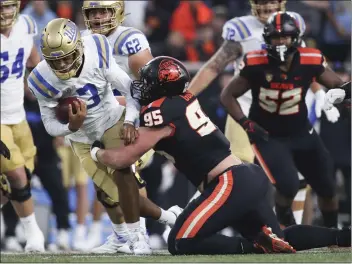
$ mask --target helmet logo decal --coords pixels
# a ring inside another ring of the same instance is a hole
[[[66,25],[65,31],[64,31],[63,35],[68,37],[71,41],[75,41],[75,40],[77,36],[77,28],[73,22],[69,21]]]
[[[169,59],[165,59],[164,61],[163,59],[159,65],[158,76],[160,82],[173,82],[179,80],[181,77],[181,71],[179,67],[174,61]]]

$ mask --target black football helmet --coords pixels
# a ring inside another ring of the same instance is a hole
[[[154,58],[139,70],[140,80],[136,80],[132,82],[131,93],[132,97],[138,100],[141,105],[146,105],[160,98],[165,96],[169,97],[181,94],[187,89],[190,80],[190,76],[187,70],[183,64],[175,58],[164,56],[160,56]]]
[[[266,24],[265,24],[263,36],[266,44],[266,49],[269,55],[270,56],[282,62],[286,61],[287,57],[291,54],[297,51],[297,47],[299,46],[300,42],[300,31],[299,27],[295,18],[286,12],[276,12],[270,16]],[[283,45],[272,45],[272,38],[283,37],[287,36],[292,36],[292,41],[289,46]]]

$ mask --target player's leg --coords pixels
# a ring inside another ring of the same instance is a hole
[[[79,159],[87,175],[91,176],[97,192],[97,198],[102,204],[104,206],[111,221],[114,232],[102,246],[104,246],[104,253],[115,253],[117,252],[130,253],[129,247],[127,243],[129,238],[128,229],[124,220],[124,215],[118,205],[119,200],[118,189],[113,179],[111,174],[109,174],[107,167],[92,160],[90,154],[90,145],[71,141],[72,149]],[[102,249],[99,247],[96,253],[100,253]]]
[[[229,140],[230,144],[231,152],[243,161],[246,162],[253,163],[255,155],[254,154],[249,141],[247,133],[244,130],[229,114],[227,117],[225,129],[225,135],[228,140]]]
[[[320,138],[316,133],[310,134],[307,132],[306,136],[299,139],[296,145],[301,147],[294,151],[294,159],[298,169],[303,174],[307,181],[318,196],[318,203],[323,216],[325,227],[337,227],[338,203],[336,195],[336,189],[335,180],[333,174],[333,166],[331,158],[328,152],[324,146]]]
[[[295,220],[293,214],[291,206],[292,202],[298,191],[299,185],[298,172],[293,161],[293,159],[289,149],[285,144],[270,137],[268,142],[263,141],[252,145],[257,161],[261,166],[270,180],[276,186],[275,201],[275,208],[276,214],[280,223],[285,226],[289,226],[295,224]]]
[[[127,168],[119,170],[113,170],[109,168],[108,169],[109,174],[114,176],[112,178],[119,190],[118,197],[119,203],[121,207],[129,230],[130,240],[133,250],[135,254],[147,254],[151,253],[150,247],[145,240],[145,238],[141,231],[139,217],[140,219],[140,211],[138,187],[134,174],[131,168]],[[120,136],[120,132],[123,127],[124,114],[117,123],[117,124],[105,131],[102,137],[102,142],[106,148],[112,148],[121,146],[123,144],[123,140]],[[149,247],[149,252],[146,248]]]
[[[11,202],[24,227],[25,235],[27,241],[25,249],[27,251],[44,251],[44,238],[43,234],[39,228],[35,218],[33,199],[31,196],[30,183],[31,173],[34,168],[34,158],[36,153],[36,149],[33,142],[31,131],[26,121],[24,121],[16,125],[6,126],[8,125],[1,125],[1,139],[8,147],[11,153],[11,159],[8,160],[1,156],[1,172],[6,175],[11,187]]]
[[[4,225],[5,223],[5,229],[4,238],[2,239],[4,247],[5,250],[9,252],[22,252],[23,248],[16,237],[16,228],[19,221],[19,219],[11,203],[7,203],[2,209],[1,211],[3,215]]]

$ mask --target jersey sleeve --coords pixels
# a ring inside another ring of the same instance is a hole
[[[170,125],[174,122],[181,118],[185,113],[186,104],[184,100],[178,96],[170,98],[164,97],[157,100],[149,104],[148,106],[142,107],[140,117],[140,127],[152,127],[157,128]]]
[[[313,74],[313,78],[316,78],[320,76],[325,70],[325,69],[328,65],[325,57],[320,50],[312,48],[298,48],[300,55],[300,64],[303,66],[307,66],[309,67],[309,71]]]
[[[146,37],[140,30],[133,28],[129,28],[121,33],[116,40],[113,49],[113,54],[115,55],[119,55],[128,56],[136,54],[147,49],[150,49],[149,43]]]
[[[250,52],[246,54],[245,55],[239,67],[240,71],[240,76],[250,80],[254,75],[255,71],[256,71],[261,68],[257,68],[260,67],[269,63],[269,62],[266,51],[263,50],[261,51]]]
[[[35,21],[31,16],[27,15],[21,15],[21,19],[23,19],[25,27],[24,28],[26,34],[33,37],[37,35],[38,34],[38,30],[37,25]]]
[[[222,36],[224,40],[239,42],[241,42],[245,40],[251,36],[252,34],[250,30],[249,25],[247,25],[243,19],[239,18],[235,18],[226,22],[224,26],[223,27]]]
[[[27,82],[28,80],[28,86],[31,91],[37,99],[39,103],[39,104],[44,105],[51,108],[56,107],[57,103],[57,99],[56,98],[60,97],[62,93],[57,89],[48,81],[45,78],[45,73],[40,71],[40,66],[43,64],[39,64],[30,74],[28,77]]]

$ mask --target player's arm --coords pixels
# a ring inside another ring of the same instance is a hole
[[[133,73],[136,79],[139,79],[139,69],[145,65],[151,60],[153,59],[153,57],[150,51],[150,49],[146,49],[144,50],[139,52],[135,54],[133,54],[128,57],[128,61],[129,67]]]
[[[93,145],[91,149],[91,155],[94,160],[114,169],[122,169],[128,167],[132,165],[145,153],[154,147],[157,143],[159,141],[165,137],[169,136],[173,130],[170,126],[166,126],[161,128],[150,128],[142,127],[138,130],[140,135],[133,144],[125,146],[118,148],[105,149],[101,149]]]
[[[34,45],[33,46],[31,50],[31,52],[26,64],[27,69],[32,69],[37,66],[37,65],[40,61],[40,57],[39,53]]]
[[[242,47],[240,43],[228,40],[225,40],[222,45],[219,49],[204,65],[197,73],[192,80],[190,84],[188,89],[192,94],[197,95],[203,91],[225,68],[230,62],[238,58],[242,53]]]
[[[232,117],[234,120],[238,121],[245,117],[244,113],[243,112],[237,99],[239,97],[249,90],[250,88],[249,82],[246,77],[240,76],[236,76],[238,77],[233,77],[229,83],[222,91],[220,96],[220,100],[223,105],[227,111]]]

